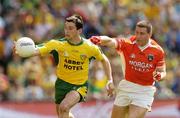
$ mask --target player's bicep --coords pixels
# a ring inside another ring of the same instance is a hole
[[[92,51],[91,52],[93,58],[94,56],[94,59],[101,61],[103,58],[103,53],[100,47],[96,46],[95,45]]]
[[[117,43],[116,39],[113,38],[109,43],[108,42],[109,47],[113,48],[117,48],[118,47],[118,43]]]
[[[117,44],[116,39],[108,37],[109,36],[101,36],[101,41],[100,45],[103,46],[108,46],[110,48],[116,48],[117,46],[116,42]]]

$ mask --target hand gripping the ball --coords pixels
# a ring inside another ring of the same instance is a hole
[[[15,41],[15,53],[22,57],[27,57],[32,56],[35,52],[36,49],[34,41],[30,38],[28,37],[21,37],[23,38],[18,39],[16,43]]]

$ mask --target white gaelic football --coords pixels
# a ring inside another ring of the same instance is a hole
[[[15,44],[16,52],[17,50],[18,55],[22,57],[28,57],[32,55],[35,51],[36,47],[35,49],[35,44],[33,40],[31,38],[27,37],[23,37],[19,38]]]

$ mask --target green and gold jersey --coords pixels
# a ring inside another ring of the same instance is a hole
[[[103,59],[103,55],[99,48],[88,40],[82,38],[82,42],[76,45],[71,44],[67,39],[63,38],[59,40],[51,40],[43,45],[42,47],[39,47],[40,54],[43,56],[49,53],[53,53],[57,55],[55,58],[57,65],[56,73],[58,77],[59,78],[69,83],[77,85],[80,85],[86,82],[88,78],[88,73],[90,60],[94,58],[94,59],[101,60]]]

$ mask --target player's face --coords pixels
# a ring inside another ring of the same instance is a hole
[[[64,30],[65,34],[65,37],[69,39],[72,39],[78,36],[79,36],[79,29],[78,31],[74,23],[72,22],[65,22]]]
[[[147,44],[149,40],[150,36],[150,33],[148,33],[146,28],[142,27],[136,27],[135,32],[136,38],[136,42],[139,46],[143,46]]]

